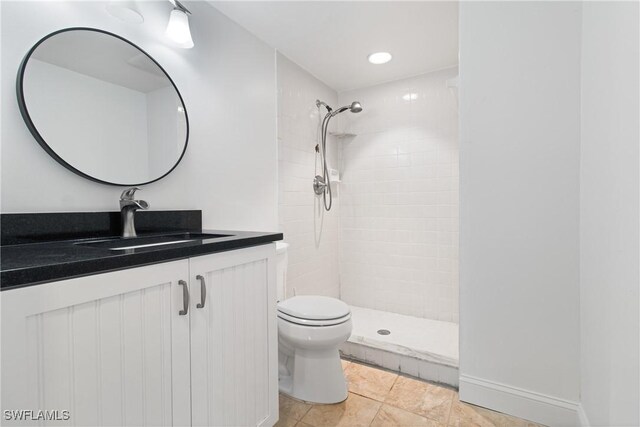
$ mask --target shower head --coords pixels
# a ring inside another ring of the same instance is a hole
[[[317,175],[314,180],[314,189],[316,194],[323,196],[325,210],[330,211],[332,204],[332,194],[331,187],[329,184],[329,170],[327,166],[326,149],[326,141],[329,122],[331,118],[349,109],[353,113],[358,113],[362,111],[362,105],[357,101],[352,102],[350,105],[341,107],[334,111],[324,102],[316,99],[316,105],[318,109],[324,106],[327,112],[322,121],[320,130],[322,151],[321,156],[322,168],[322,175]],[[316,145],[316,152],[319,152],[318,145]]]
[[[362,107],[360,103],[361,102],[355,101],[348,106],[344,106],[330,113],[332,117],[347,110],[349,110],[353,113],[358,113],[362,111]]]

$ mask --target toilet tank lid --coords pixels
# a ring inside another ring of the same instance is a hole
[[[286,252],[289,245],[288,243],[281,241],[276,241],[276,252],[277,254],[281,254]]]
[[[344,317],[350,314],[350,309],[348,305],[342,301],[335,298],[320,296],[294,296],[278,303],[278,311],[297,318],[311,320],[321,320],[336,319]]]

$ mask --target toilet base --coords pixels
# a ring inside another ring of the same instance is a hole
[[[279,354],[279,387],[282,392],[294,398],[312,403],[329,404],[341,402],[347,398],[348,390],[338,349],[350,336],[352,329],[352,320],[348,316],[346,321],[331,326],[311,327],[297,324],[278,318]]]
[[[316,349],[312,351],[306,351],[302,349],[297,349],[292,353],[291,348],[280,343],[279,359],[280,369],[279,388],[281,393],[303,401],[322,404],[332,404],[344,401],[348,396],[348,389],[337,347],[320,351]]]

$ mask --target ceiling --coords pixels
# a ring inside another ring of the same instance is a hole
[[[456,65],[458,61],[458,3],[451,1],[266,1],[209,1],[213,6],[308,71],[326,84],[339,92],[364,87]],[[388,50],[393,56],[392,62],[382,65],[372,65],[366,60],[369,53]]]
[[[93,31],[70,31],[60,33],[46,40],[34,51],[32,58],[45,62],[88,76],[144,93],[150,92],[167,86],[171,84],[161,69],[145,55],[136,48],[118,39],[102,33]]]

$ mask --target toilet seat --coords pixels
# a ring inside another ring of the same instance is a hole
[[[323,296],[296,296],[278,303],[277,309],[278,313],[278,317],[289,322],[304,326],[328,326],[337,325],[347,321],[351,318],[350,307],[345,303],[337,299]]]
[[[308,319],[304,319],[288,315],[285,313],[278,311],[277,317],[283,320],[297,325],[306,326],[312,326],[316,327],[320,326],[332,326],[341,324],[347,322],[351,317],[350,313],[346,316],[341,318],[333,319],[314,320]]]

